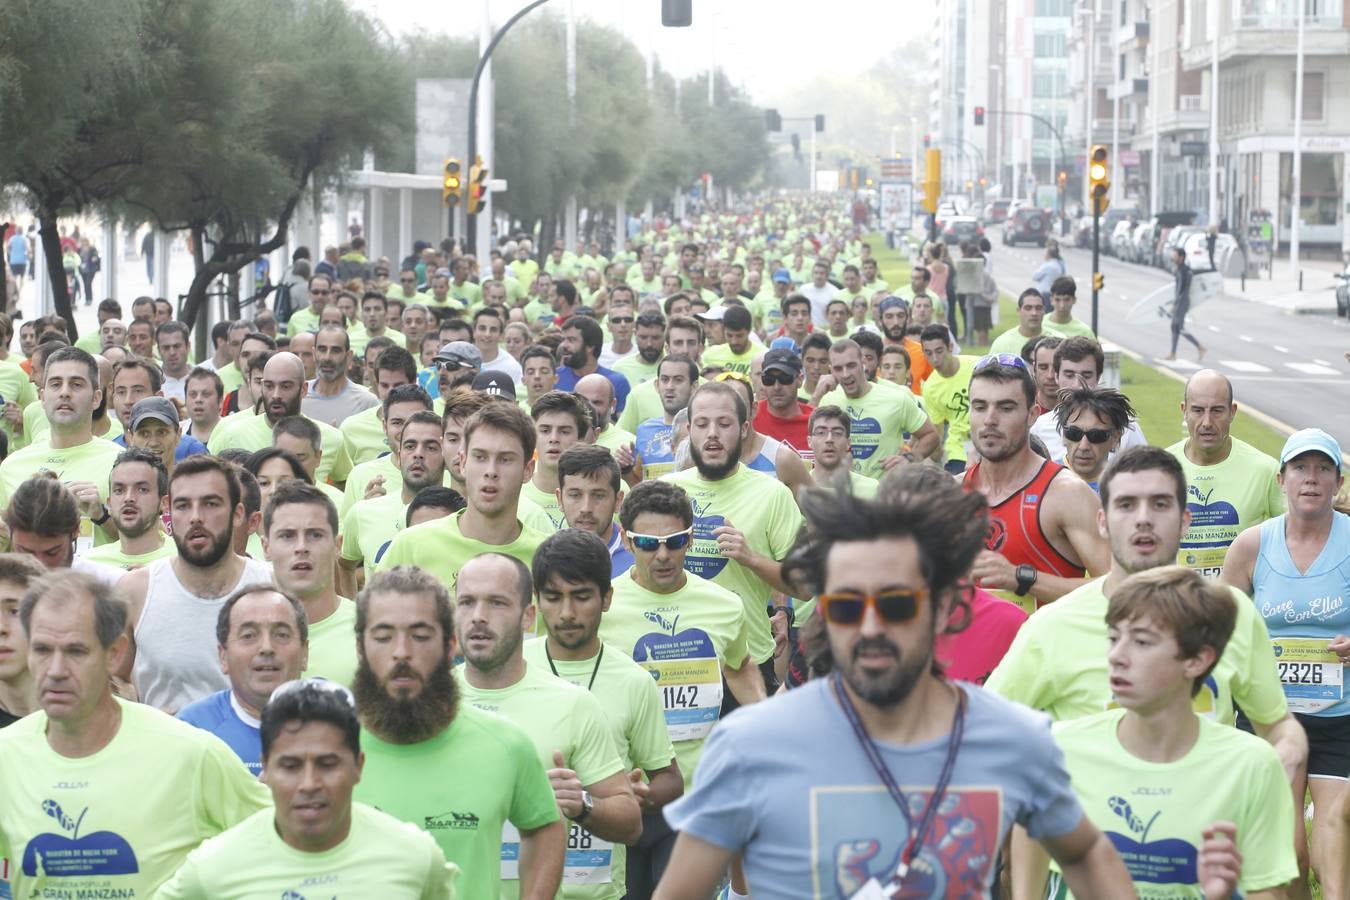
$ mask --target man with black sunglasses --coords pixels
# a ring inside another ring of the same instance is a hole
[[[808,423],[814,407],[797,399],[803,383],[803,363],[798,355],[786,349],[773,349],[762,355],[762,364],[759,376],[760,384],[755,386],[761,399],[753,416],[753,428],[760,433],[788,444],[806,460],[812,459],[808,438]]]
[[[1049,384],[1057,386],[1050,391],[1054,404],[1040,414],[1032,428],[1032,435],[1042,440],[1052,461],[1068,465],[1068,449],[1062,435],[1056,407],[1062,402],[1063,394],[1062,389],[1094,388],[1098,386],[1104,367],[1104,353],[1099,343],[1091,337],[1076,336],[1064,339],[1043,338],[1033,353],[1038,370],[1049,358]],[[1113,456],[1133,446],[1148,446],[1148,441],[1132,412],[1131,418],[1122,431],[1114,448],[1108,452]],[[1038,406],[1046,387],[1038,383]]]
[[[1099,479],[1111,455],[1120,444],[1122,436],[1133,419],[1134,411],[1125,395],[1112,388],[1084,387],[1062,389],[1060,403],[1054,411],[1060,435],[1066,448],[1064,465],[1096,491]]]
[[[680,833],[656,899],[689,900],[710,896],[733,858],[739,855],[756,898],[838,897],[863,898],[990,896],[1000,847],[1013,822],[1023,825],[1057,860],[1077,897],[1134,897],[1127,871],[1109,840],[1085,816],[1044,718],[978,689],[945,679],[935,657],[939,632],[949,631],[953,608],[965,606],[959,581],[979,552],[988,527],[986,502],[946,480],[941,491],[907,489],[917,468],[900,474],[875,501],[830,491],[808,491],[804,498],[807,522],[784,566],[801,593],[818,595],[820,612],[803,627],[813,668],[828,675],[730,718],[712,733],[696,787],[666,809],[666,820]]]

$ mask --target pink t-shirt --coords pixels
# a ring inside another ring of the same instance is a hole
[[[1018,605],[1004,600],[982,589],[975,588],[971,600],[971,619],[969,625],[959,633],[938,635],[935,653],[947,676],[955,680],[983,684],[1005,655],[1027,615]]]

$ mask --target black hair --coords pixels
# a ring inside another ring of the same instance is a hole
[[[563,327],[564,330],[574,329],[579,332],[584,346],[592,351],[597,358],[603,348],[604,339],[602,327],[594,319],[584,316],[573,316],[567,320]]]
[[[531,567],[533,589],[536,594],[542,593],[553,575],[568,583],[590,583],[596,585],[602,595],[610,591],[612,563],[608,548],[600,538],[588,531],[567,527],[547,537],[534,552]]]
[[[1135,446],[1118,453],[1108,465],[1098,481],[1098,486],[1102,509],[1109,511],[1111,482],[1117,474],[1156,470],[1162,471],[1172,479],[1175,485],[1175,494],[1179,508],[1185,509],[1188,481],[1178,458],[1166,450],[1156,446]]]
[[[1036,385],[1028,367],[1013,365],[1007,365],[995,359],[976,367],[971,376],[972,383],[975,379],[991,381],[1001,384],[1018,383],[1021,387],[1029,410],[1036,402]]]
[[[360,759],[360,724],[354,703],[346,688],[334,683],[334,688],[323,687],[308,682],[275,693],[262,710],[260,727],[262,759],[266,761],[277,738],[284,728],[315,722],[331,724],[342,733],[345,746],[352,752],[354,759]]]
[[[575,444],[564,451],[559,457],[558,470],[558,482],[560,489],[564,486],[566,477],[570,475],[587,478],[608,476],[607,480],[612,490],[617,494],[621,486],[621,475],[620,468],[610,452],[603,447],[587,444]]]
[[[619,511],[620,524],[627,531],[632,531],[637,518],[644,513],[669,515],[678,518],[686,528],[693,525],[693,507],[688,495],[683,488],[671,482],[659,481],[642,481],[628,492]]]
[[[728,304],[723,320],[724,330],[741,331],[748,331],[752,326],[752,317],[750,313],[743,305]]]
[[[115,459],[110,471],[110,480],[112,470],[126,463],[143,463],[150,466],[156,475],[157,494],[161,498],[167,494],[169,489],[169,476],[161,458],[158,454],[142,448],[130,448],[120,453]]]
[[[272,435],[274,441],[284,434],[308,442],[316,452],[321,451],[322,447],[322,433],[316,423],[307,417],[302,415],[284,416],[276,422],[272,429]]]
[[[440,486],[433,486],[424,488],[416,493],[407,508],[405,518],[405,526],[410,525],[414,513],[424,508],[441,509],[449,510],[452,515],[466,508],[468,503],[459,492],[451,488]]]
[[[176,464],[170,478],[170,494],[172,494],[172,483],[182,478],[208,472],[217,472],[224,476],[227,483],[227,493],[231,509],[240,505],[242,501],[242,490],[236,470],[232,464],[218,457],[207,454],[195,454],[184,459]]]
[[[919,336],[921,344],[930,341],[941,341],[944,345],[951,346],[952,342],[951,334],[946,325],[939,323],[935,323],[924,327]]]
[[[291,452],[275,446],[270,446],[259,449],[251,454],[243,466],[245,470],[256,477],[263,464],[273,459],[282,459],[291,469],[296,479],[312,485],[313,479],[298,458]]]
[[[314,484],[300,480],[284,481],[274,487],[263,514],[263,533],[268,535],[277,509],[285,505],[298,504],[312,505],[321,507],[332,535],[336,539],[339,533],[338,512],[333,502],[323,490]]]
[[[588,413],[589,403],[573,393],[564,391],[554,390],[543,394],[532,406],[530,412],[531,418],[537,423],[541,416],[547,413],[563,413],[571,416],[576,425],[578,438],[584,437],[594,420]]]

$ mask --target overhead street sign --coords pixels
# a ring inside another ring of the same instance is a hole
[[[907,181],[913,181],[913,159],[906,157],[900,158],[883,158],[880,162],[880,174],[882,180]]]

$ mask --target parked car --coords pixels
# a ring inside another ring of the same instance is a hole
[[[1337,316],[1350,318],[1350,265],[1347,265],[1343,272],[1334,276],[1338,282],[1335,292],[1337,307]]]
[[[1152,246],[1148,255],[1140,260],[1156,267],[1167,267],[1164,261],[1165,251],[1165,243],[1173,230],[1178,227],[1195,226],[1198,217],[1196,213],[1191,211],[1165,211],[1159,213],[1155,218],[1157,225],[1152,240]]]
[[[1045,247],[1052,218],[1047,210],[1029,206],[1016,209],[1005,223],[1003,233],[1003,244],[1010,246],[1020,243],[1033,243],[1041,247]]]
[[[1187,264],[1195,271],[1206,271],[1212,268],[1209,256],[1206,232],[1202,231],[1200,233],[1187,235],[1182,246],[1186,253]],[[1238,245],[1234,236],[1227,233],[1221,233],[1216,236],[1214,259],[1214,266],[1223,269],[1225,258],[1237,249]]]
[[[1122,219],[1116,223],[1111,232],[1109,240],[1105,248],[1110,255],[1128,261],[1128,254],[1132,252],[1132,245],[1131,241],[1133,232],[1137,225],[1132,219]]]
[[[955,216],[944,221],[941,233],[941,239],[949,245],[956,244],[968,240],[977,241],[984,236],[984,229],[974,217],[968,216]]]
[[[985,206],[982,214],[983,224],[987,225],[1003,223],[1007,220],[1012,203],[1011,199],[993,200]]]
[[[1151,264],[1152,256],[1158,228],[1158,219],[1154,217],[1147,221],[1139,224],[1134,230],[1130,240],[1130,251],[1128,255],[1129,261],[1141,264]]]
[[[1173,251],[1176,247],[1183,246],[1185,241],[1193,235],[1204,233],[1205,229],[1198,226],[1179,226],[1170,230],[1162,243],[1160,252],[1162,267],[1169,272],[1174,271],[1173,256]]]

